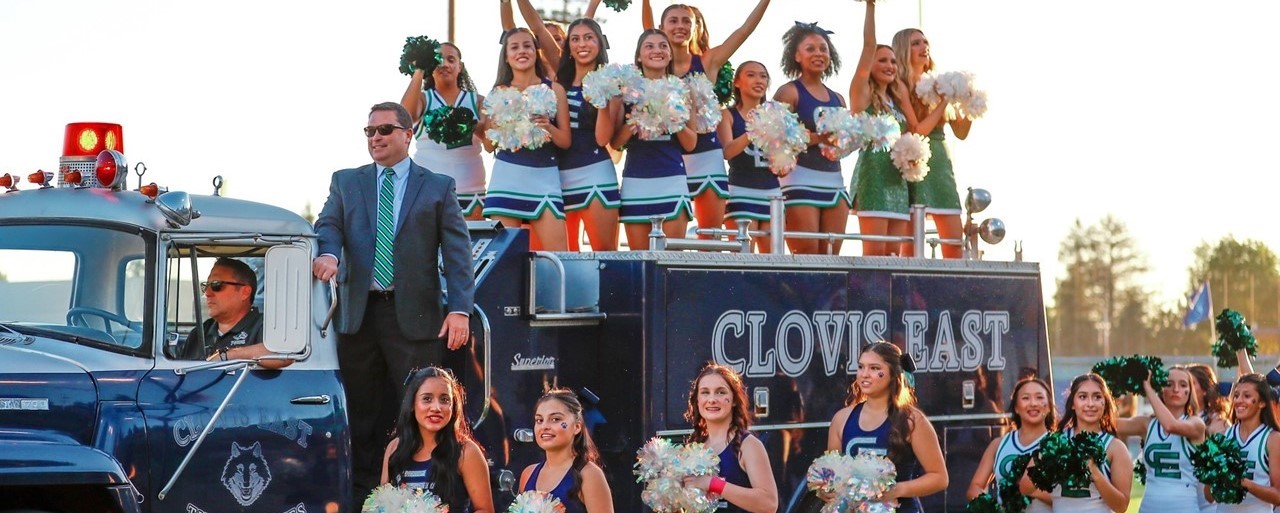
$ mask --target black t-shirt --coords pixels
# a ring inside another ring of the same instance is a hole
[[[262,343],[262,317],[256,308],[252,308],[228,333],[218,334],[218,323],[213,319],[206,319],[202,325],[204,336],[204,346],[200,345],[199,335],[194,330],[189,334],[179,357],[188,360],[203,360],[218,350],[252,345]]]

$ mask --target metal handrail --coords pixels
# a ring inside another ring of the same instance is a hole
[[[336,280],[332,278],[328,280],[328,282],[330,289],[331,303],[326,316],[320,328],[320,334],[321,338],[326,338],[328,328],[334,317],[339,301]]]
[[[240,371],[239,375],[226,396],[196,439],[187,453],[167,483],[157,495],[158,500],[164,500],[196,452],[208,435],[249,373],[249,362],[240,362],[233,368],[228,367],[227,372]],[[228,362],[215,362],[223,365]]]
[[[566,313],[566,272],[563,263],[558,256],[553,253],[544,251],[534,251],[531,252],[534,259],[541,258],[550,261],[556,269],[559,275],[559,309],[557,313]],[[531,298],[530,305],[530,314],[535,313],[536,301],[536,264],[532,264],[530,271],[530,281],[531,279],[530,294]]]
[[[487,315],[479,305],[473,305],[473,310],[481,322],[484,357],[483,372],[484,386],[483,390],[484,400],[482,410],[473,424],[472,429],[476,429],[483,422],[490,410],[490,406],[492,389],[492,364],[491,327]]]

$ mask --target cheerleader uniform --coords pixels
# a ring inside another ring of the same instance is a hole
[[[770,198],[781,195],[778,178],[769,167],[769,163],[754,144],[749,144],[741,153],[729,160],[729,190],[730,196],[726,208],[726,219],[744,218],[759,221],[770,221]],[[732,117],[732,135],[736,138],[746,133],[745,120],[736,108],[729,108],[729,112]]]
[[[714,130],[705,134],[697,134],[697,142],[694,149],[683,154],[683,158],[687,172],[688,194],[694,198],[709,188],[713,189],[720,198],[730,198],[729,177],[726,173],[722,143],[718,139],[718,133]],[[685,78],[697,73],[706,74],[699,54],[693,54],[689,70],[680,78]],[[708,108],[718,108],[718,106],[708,106]]]
[[[910,203],[925,205],[927,214],[952,215],[962,214],[956,183],[945,139],[944,123],[939,123],[928,136],[931,155],[928,161],[929,171],[922,181],[908,183]]]
[[[1091,481],[1087,488],[1068,490],[1060,483],[1055,487],[1051,495],[1053,500],[1052,507],[1052,512],[1075,513],[1112,513],[1102,499],[1099,492]],[[1116,439],[1113,434],[1105,433],[1100,433],[1102,447],[1106,450],[1111,442]],[[1109,480],[1111,474],[1110,461],[1104,461],[1100,469]],[[1073,436],[1073,430],[1067,430],[1066,435]]]
[[[1043,435],[1024,447],[1019,441],[1018,431],[1014,430],[1002,437],[995,456],[994,473],[997,485],[1001,480],[1013,483],[1016,487],[1023,475],[1013,475],[1012,463],[1018,456],[1029,455],[1036,451]],[[1032,499],[1026,509],[1026,513],[1048,513],[1052,511],[1051,505],[1038,499]]]
[[[435,482],[428,482],[432,469],[432,460],[412,461],[408,467],[400,475],[400,484],[408,487],[434,493],[439,496],[439,492],[434,489]],[[470,499],[460,481],[459,481],[460,497],[452,498],[440,496],[442,501],[449,505],[449,512],[465,513],[471,511]]]
[[[893,164],[889,151],[864,151],[860,151],[851,182],[851,194],[856,212],[859,217],[871,217],[901,220],[910,220],[908,183],[903,179],[901,171]],[[889,106],[900,127],[905,123],[905,117],[894,103],[890,99]],[[869,105],[865,112],[872,115],[876,114]]]
[[[425,118],[415,127],[416,151],[413,157],[413,161],[433,172],[452,177],[455,181],[458,199],[464,216],[468,216],[483,207],[485,188],[485,172],[480,152],[481,146],[477,138],[473,135],[471,142],[462,146],[452,147],[433,141],[428,137]],[[475,92],[462,90],[452,106],[456,108],[465,107],[471,110],[474,118],[479,113]],[[426,89],[424,93],[425,99],[424,113],[448,105],[435,89]]]
[[[1200,513],[1216,513],[1217,509],[1217,504],[1208,501],[1207,495],[1202,483],[1198,483],[1197,492],[1197,503]],[[1199,414],[1207,427],[1211,422],[1209,413],[1205,411],[1201,411]]]
[[[1199,511],[1197,496],[1202,487],[1194,477],[1194,470],[1190,460],[1191,444],[1183,436],[1168,434],[1154,417],[1149,423],[1141,456],[1146,466],[1146,489],[1139,513],[1189,513]]]
[[[731,444],[719,454],[718,475],[728,483],[747,488],[751,487],[750,479],[742,468],[738,455]],[[747,511],[720,498],[717,511],[721,513],[745,513]]]
[[[886,419],[881,425],[870,431],[863,430],[859,425],[859,420],[864,403],[859,403],[854,408],[847,419],[842,432],[842,446],[846,455],[855,456],[862,452],[884,456],[888,456],[888,439],[891,426],[890,420]],[[906,464],[898,468],[898,483],[917,478],[924,472],[913,452],[909,451],[904,459]],[[921,509],[920,499],[916,497],[901,497],[896,512],[901,513],[919,513]],[[906,468],[905,472],[902,467]]]
[[[626,149],[626,160],[622,175],[620,219],[621,223],[650,223],[650,216],[660,216],[665,220],[672,220],[682,213],[693,219],[690,197],[686,186],[685,163],[681,156],[681,148],[678,141],[671,135],[663,135],[651,140],[645,140],[635,136],[629,142]]]
[[[787,206],[803,205],[827,208],[835,206],[842,202],[847,205],[852,205],[851,197],[842,182],[840,162],[830,160],[823,156],[818,146],[810,146],[798,156],[796,168],[789,174],[779,179],[782,191]],[[822,102],[813,97],[797,79],[792,82],[797,92],[798,102],[795,110],[800,120],[808,130],[815,131],[816,107],[841,107],[840,99],[836,92],[824,87],[828,91],[829,100]]]
[[[572,138],[570,147],[559,151],[560,184],[564,200],[564,211],[572,212],[584,209],[597,197],[606,208],[619,208],[621,201],[616,170],[607,150],[598,144],[595,135],[597,110],[583,99],[581,86],[566,87]]]
[[[564,199],[561,191],[558,150],[552,142],[548,140],[536,149],[522,148],[516,151],[506,150],[497,150],[491,175],[490,184],[483,210],[484,217],[504,216],[527,220],[539,219],[548,208],[557,219],[564,219]],[[551,82],[544,79],[543,84],[550,86]]]
[[[560,500],[561,503],[564,507],[564,513],[586,513],[585,506],[579,497],[570,497],[570,492],[573,483],[572,470],[570,470],[553,489],[546,492]],[[545,460],[537,464],[527,480],[523,491],[530,491],[537,490],[536,486],[540,474],[545,464]]]
[[[1263,423],[1249,435],[1248,440],[1241,440],[1239,425],[1233,425],[1227,431],[1225,435],[1239,443],[1246,462],[1247,472],[1246,478],[1250,479],[1259,485],[1270,486],[1269,465],[1269,456],[1266,445],[1268,437],[1272,430]],[[1219,503],[1217,509],[1218,513],[1269,513],[1273,511],[1273,506],[1247,491],[1241,503],[1237,504],[1225,504]]]

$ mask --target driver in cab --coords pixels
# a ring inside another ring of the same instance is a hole
[[[199,333],[194,328],[188,336],[179,357],[188,360],[224,361],[242,359],[251,359],[272,354],[262,342],[263,326],[262,314],[252,305],[258,279],[250,266],[241,261],[225,257],[217,259],[208,276],[207,281],[200,284],[210,316],[204,321],[200,329],[203,333],[203,345]],[[258,362],[263,368],[278,369],[289,365],[293,360],[281,359],[265,359]]]

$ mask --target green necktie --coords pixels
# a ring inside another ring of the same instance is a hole
[[[394,185],[395,171],[391,168],[385,168],[378,196],[378,205],[373,273],[374,282],[384,290],[390,288],[393,282],[394,271],[393,252],[393,242],[395,234],[394,203]]]

